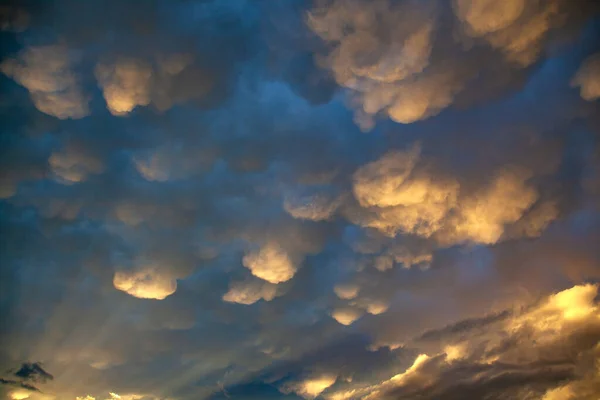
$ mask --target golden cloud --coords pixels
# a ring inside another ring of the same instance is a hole
[[[335,383],[338,377],[334,375],[323,375],[321,376],[314,376],[302,381],[292,383],[285,385],[280,389],[282,393],[287,394],[294,392],[305,399],[310,400],[314,399],[324,391]]]
[[[582,98],[589,101],[593,101],[600,98],[600,54],[596,54],[587,58],[580,67],[571,82],[572,86],[580,88],[580,94]]]
[[[253,304],[262,299],[266,301],[271,301],[277,296],[277,286],[268,282],[257,282],[253,281],[251,282],[238,282],[231,284],[227,293],[223,295],[222,299],[227,302],[232,302],[247,305]]]
[[[509,226],[511,235],[522,237],[537,237],[558,216],[558,210],[554,202],[545,202],[535,206],[539,198],[537,190],[528,183],[531,173],[521,168],[507,167],[497,172],[487,185],[469,194],[460,194],[460,183],[450,178],[435,177],[418,167],[418,145],[403,151],[394,151],[387,153],[377,160],[361,167],[355,172],[353,190],[356,199],[365,211],[348,215],[350,219],[361,226],[373,228],[390,237],[395,237],[398,233],[411,234],[425,238],[432,237],[445,246],[466,242],[493,244],[500,240]],[[409,266],[419,264],[427,265],[431,260],[431,251],[414,252],[399,247],[393,253],[383,254],[377,258],[376,267],[381,270],[390,269],[395,262]]]
[[[243,257],[243,265],[250,270],[253,275],[270,283],[276,284],[288,281],[295,275],[297,269],[289,255],[277,242],[270,241],[256,251],[251,251]]]
[[[352,307],[340,307],[333,310],[331,314],[332,318],[333,318],[339,323],[343,325],[350,325],[357,320],[362,316],[364,312],[358,308]]]
[[[61,45],[48,45],[28,48],[20,52],[17,59],[8,59],[0,64],[0,71],[13,79],[28,90],[36,108],[43,113],[54,116],[60,119],[77,119],[85,117],[89,114],[88,104],[89,100],[83,93],[79,87],[79,83],[75,75],[72,71],[72,57],[67,48]]]
[[[169,275],[162,273],[156,268],[149,267],[149,268],[133,271],[117,271],[114,276],[113,280],[113,284],[116,289],[125,292],[134,297],[145,299],[151,299],[162,300],[176,292],[177,286],[177,281]]]
[[[87,155],[71,146],[55,152],[49,157],[48,162],[54,175],[61,183],[68,184],[72,184],[85,181],[90,174],[99,174],[104,171],[104,166],[102,162],[95,157]]]
[[[347,300],[355,298],[358,295],[360,288],[357,284],[339,284],[334,287],[334,291],[337,296],[341,299]]]
[[[138,106],[144,106],[149,104],[151,100],[151,87],[152,69],[149,64],[141,60],[130,58],[122,58],[113,63],[99,63],[96,68],[95,73],[99,84],[102,89],[109,110],[113,115],[120,116],[126,115]]]

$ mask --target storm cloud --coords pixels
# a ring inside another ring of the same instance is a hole
[[[0,209],[0,397],[35,400],[362,399],[451,399],[594,400],[598,397],[600,243],[600,83],[598,2],[582,0],[277,0],[176,0],[122,1],[6,1],[0,8],[1,84]]]

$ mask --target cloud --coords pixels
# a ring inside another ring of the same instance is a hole
[[[77,77],[72,69],[76,57],[63,45],[57,44],[53,45],[30,47],[21,51],[15,59],[5,59],[0,66],[0,70],[6,75],[12,78],[30,92],[31,99],[38,110],[46,114],[62,119],[78,119],[89,115],[88,98],[81,90]]]
[[[363,315],[363,311],[355,307],[341,307],[334,309],[331,313],[331,317],[339,323],[343,325],[350,325],[357,320]]]
[[[150,267],[148,269],[144,269],[133,271],[117,271],[114,276],[113,281],[114,287],[118,290],[123,291],[134,297],[145,299],[151,299],[162,300],[171,295],[177,290],[177,283],[176,279],[165,274],[154,268]]]
[[[146,180],[151,181],[165,182],[169,180],[184,179],[207,170],[210,166],[215,158],[209,149],[200,150],[193,147],[183,146],[185,144],[173,142],[149,150],[141,151],[133,157],[133,163],[136,169]]]
[[[352,284],[342,284],[334,286],[334,290],[335,294],[341,299],[347,300],[355,298],[358,294],[360,289],[358,285]]]
[[[22,379],[30,381],[39,382],[45,382],[54,379],[54,377],[46,371],[43,368],[40,363],[37,362],[33,363],[25,363],[13,374]]]
[[[600,96],[600,55],[596,54],[589,57],[585,60],[571,81],[572,86],[580,88],[580,94],[583,99],[590,101],[597,100]]]
[[[419,148],[414,146],[406,150],[389,152],[378,159],[359,168],[354,174],[353,192],[356,199],[366,212],[357,211],[349,215],[351,221],[365,227],[375,228],[384,234],[393,237],[400,233],[411,234],[426,238],[434,237],[442,247],[465,242],[492,244],[501,240],[507,227],[517,224],[512,231],[513,235],[535,237],[558,215],[554,203],[544,203],[523,218],[539,199],[539,193],[526,182],[531,176],[530,172],[522,168],[508,167],[496,172],[488,184],[468,194],[463,194],[459,183],[451,178],[438,178],[419,165]],[[379,258],[378,269],[389,269],[394,261],[410,265],[431,262],[431,253],[415,254],[399,247],[394,252]]]
[[[474,37],[483,37],[493,47],[500,49],[510,61],[523,66],[531,65],[539,56],[546,32],[563,21],[559,14],[561,1],[554,0],[534,5],[522,0],[512,0],[498,4],[485,0],[456,0],[454,4],[454,11],[459,20],[463,22],[463,26],[469,36]]]
[[[66,184],[72,184],[81,182],[86,180],[89,175],[98,174],[104,171],[104,166],[100,160],[93,156],[85,154],[75,147],[70,146],[52,153],[48,162],[53,173],[59,182]]]
[[[152,71],[150,66],[141,60],[129,58],[123,58],[109,64],[101,63],[97,65],[95,72],[96,77],[101,88],[109,110],[113,115],[122,116],[132,111],[135,107],[148,105],[151,100],[151,83]]]
[[[254,250],[246,254],[243,259],[244,266],[250,270],[253,275],[270,283],[275,284],[285,282],[293,278],[297,269],[287,252],[276,242],[268,242],[258,250]]]
[[[550,31],[566,24],[565,2],[557,0],[540,3],[512,0],[497,4],[489,0],[455,0],[450,8],[436,2],[419,3],[410,1],[392,2],[387,0],[367,1],[340,1],[318,1],[307,17],[307,24],[328,46],[327,51],[315,55],[320,66],[331,70],[338,84],[347,89],[355,107],[355,121],[364,130],[373,129],[375,116],[384,114],[397,123],[409,124],[434,116],[454,103],[456,97],[469,86],[478,74],[500,75],[499,68],[507,77],[514,71],[530,66],[541,57]],[[492,57],[479,56],[489,52],[492,48]]]
[[[6,393],[12,399],[52,400],[53,396],[47,396],[37,387],[55,379],[54,376],[49,373],[43,368],[41,363],[37,362],[24,362],[18,369],[10,371],[11,378],[0,378],[0,394],[4,386],[9,389]],[[10,389],[11,388],[18,388],[16,389]]]
[[[277,294],[277,289],[275,285],[268,282],[260,282],[253,281],[249,282],[235,282],[231,284],[228,292],[223,295],[223,301],[237,303],[246,305],[253,304],[262,299],[269,301],[273,300]]]
[[[525,183],[529,175],[524,171],[506,169],[497,174],[492,180],[491,185],[461,202],[458,217],[451,219],[450,225],[452,230],[449,237],[445,237],[441,240],[455,242],[470,241],[490,244],[495,243],[501,238],[506,225],[517,222],[534,203],[538,197],[536,190]],[[534,234],[539,230],[532,230]]]
[[[312,196],[305,196],[299,197],[287,196],[284,201],[284,208],[293,218],[317,221],[328,220],[333,216],[341,202],[339,197],[335,199],[325,195],[314,195]]]
[[[154,60],[149,60],[128,56],[118,56],[114,59],[109,61],[100,61],[95,68],[95,75],[99,85],[102,89],[104,98],[110,113],[116,116],[124,116],[131,112],[137,107],[148,106],[151,102],[159,112],[163,112],[180,103],[201,98],[209,94],[214,86],[215,74],[194,63],[194,55],[187,53],[164,53],[160,52],[155,55]]]
[[[320,395],[325,390],[333,385],[337,381],[337,376],[324,375],[322,376],[316,376],[308,378],[305,380],[297,382],[289,383],[280,389],[283,393],[287,394],[293,392],[305,399],[313,399]]]
[[[279,1],[155,0],[150,2],[54,0],[51,6],[36,0],[12,3],[29,16],[25,30],[16,11],[2,14],[3,67],[0,138],[0,372],[28,360],[41,360],[55,378],[43,384],[24,382],[10,371],[1,377],[0,398],[17,395],[37,399],[109,398],[112,391],[123,398],[191,400],[327,398],[339,394],[415,399],[590,397],[594,390],[597,329],[590,316],[598,311],[589,299],[599,278],[597,183],[598,102],[583,100],[569,82],[595,49],[596,3],[577,0],[504,2],[420,0]],[[37,110],[44,96],[66,102],[64,120]],[[75,103],[87,111],[74,118]],[[549,296],[575,284],[576,290]]]
[[[427,333],[411,345],[416,345],[425,338],[429,344],[426,348],[434,354],[420,353],[406,370],[378,383],[333,391],[325,397],[332,399],[392,399],[417,398],[430,399],[437,398],[452,399],[467,396],[474,398],[502,398],[506,396],[517,399],[524,399],[533,395],[543,399],[566,398],[593,398],[598,387],[597,370],[597,343],[600,333],[600,315],[595,299],[598,292],[598,285],[580,285],[549,296],[539,301],[510,313],[504,313],[475,320],[460,322],[433,335]]]

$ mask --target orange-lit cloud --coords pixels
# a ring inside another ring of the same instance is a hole
[[[129,294],[134,297],[145,299],[153,299],[162,300],[176,292],[177,286],[177,281],[169,275],[162,273],[157,269],[151,268],[132,271],[117,271],[114,276],[113,281],[114,287]]]
[[[583,63],[571,81],[571,85],[580,88],[580,94],[583,99],[590,101],[600,98],[600,54],[596,54],[587,58]]]
[[[284,385],[280,390],[284,393],[288,394],[293,392],[305,399],[310,400],[314,399],[324,391],[335,383],[338,377],[334,375],[323,375],[321,376],[317,376],[311,377],[305,380]]]
[[[341,203],[341,198],[332,198],[328,196],[320,195],[314,195],[312,196],[303,196],[301,197],[287,196],[284,201],[284,208],[293,218],[317,221],[321,221],[330,219]]]
[[[337,296],[341,299],[347,300],[355,298],[358,295],[360,288],[358,285],[352,284],[339,284],[334,287],[334,291]]]
[[[243,261],[244,266],[250,270],[254,276],[274,284],[285,282],[291,279],[296,274],[296,267],[287,252],[278,244],[274,242],[267,242],[264,246],[257,250],[250,252],[244,256]]]
[[[260,282],[252,281],[250,282],[236,282],[231,284],[227,293],[223,295],[222,299],[227,302],[232,302],[247,305],[255,303],[260,300],[270,301],[274,299],[277,294],[277,286],[268,282]]]
[[[357,308],[353,307],[341,307],[334,309],[331,313],[332,318],[336,320],[339,323],[343,325],[350,325],[357,320],[362,316],[364,312]]]
[[[406,399],[418,397],[423,399],[450,398],[455,395],[486,394],[490,396],[513,393],[513,398],[524,399],[521,394],[536,394],[542,400],[573,399],[593,399],[600,387],[598,355],[600,334],[600,312],[595,300],[598,293],[598,285],[580,285],[549,296],[540,301],[523,308],[518,308],[495,320],[476,322],[462,321],[430,337],[438,347],[428,348],[432,353],[418,355],[406,370],[378,383],[353,383],[327,394],[326,398],[334,400],[366,399]],[[553,379],[540,387],[532,386],[522,387],[536,380],[535,374],[545,375],[564,374],[568,383]],[[523,380],[507,381],[503,384],[496,381],[498,374],[505,370],[523,376]],[[547,362],[543,360],[544,354],[551,358]],[[534,367],[536,362],[541,363],[541,367]],[[535,371],[525,370],[528,365]]]
[[[132,111],[135,107],[148,105],[151,100],[151,83],[152,71],[151,66],[141,60],[124,58],[112,63],[101,63],[97,65],[95,73],[99,84],[103,91],[107,106],[109,110],[113,115],[122,116],[127,114]]]
[[[103,173],[104,167],[101,161],[94,157],[82,153],[73,147],[69,147],[52,153],[48,161],[53,173],[60,182],[66,184],[72,184],[85,181],[89,175]]]
[[[387,153],[379,159],[359,168],[354,175],[354,194],[357,200],[368,212],[364,217],[351,217],[360,225],[377,229],[392,238],[398,233],[414,234],[425,238],[434,237],[442,246],[465,242],[492,244],[500,240],[507,227],[516,224],[512,230],[513,235],[537,237],[557,215],[556,205],[551,202],[545,203],[526,214],[539,198],[538,191],[527,182],[531,175],[527,170],[516,168],[506,168],[497,172],[488,185],[468,195],[462,195],[459,183],[449,178],[440,179],[421,171],[416,165],[418,161],[418,147]],[[391,268],[394,262],[410,265],[431,262],[431,255],[426,252],[417,254],[399,248],[394,253],[379,258],[378,269],[385,270]]]
[[[54,116],[60,119],[77,119],[85,117],[89,112],[88,104],[89,100],[79,87],[78,79],[72,69],[73,57],[68,48],[58,45],[52,45],[27,48],[20,53],[16,59],[7,59],[0,64],[0,70],[6,75],[12,78],[29,91],[33,102],[38,110],[46,114]]]
[[[524,215],[526,210],[534,204],[538,197],[536,190],[525,183],[529,176],[526,172],[508,169],[500,172],[492,181],[489,187],[483,189],[461,202],[458,215],[449,222],[452,231],[441,240],[454,242],[471,241],[481,243],[492,244],[497,242],[504,232],[505,226],[516,222]]]
[[[446,28],[446,10],[435,2],[395,2],[387,0],[340,0],[336,1],[318,1],[307,17],[307,25],[330,46],[326,55],[317,54],[317,64],[331,70],[338,84],[348,90],[356,108],[355,121],[366,131],[374,126],[373,116],[385,114],[394,121],[405,124],[413,123],[435,115],[452,104],[455,97],[468,85],[468,76],[478,69],[487,69],[486,65],[472,65],[470,55],[475,45],[482,41],[503,55],[506,63],[503,67],[508,71],[529,66],[539,58],[549,31],[565,22],[560,8],[564,1],[554,0],[539,3],[522,0],[509,0],[501,2],[490,0],[456,0],[452,2],[453,14],[459,28],[454,43],[445,43],[445,47],[439,45],[438,30]]]

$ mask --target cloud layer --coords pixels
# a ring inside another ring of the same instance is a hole
[[[0,83],[3,95],[0,104],[0,398],[41,400],[364,399],[439,399],[596,400],[598,392],[598,283],[600,279],[600,159],[598,4],[584,0],[305,0],[252,1],[248,0],[54,1],[8,1],[0,7]]]

